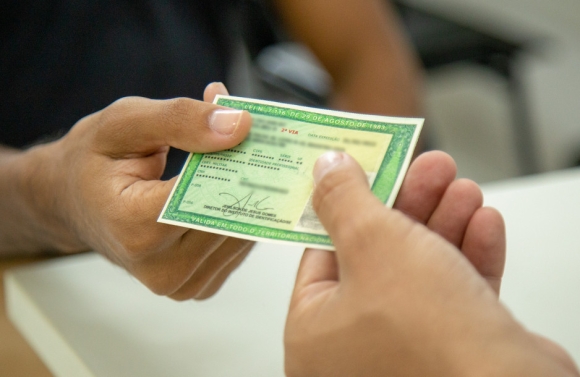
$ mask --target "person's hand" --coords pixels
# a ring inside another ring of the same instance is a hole
[[[503,220],[496,210],[482,207],[482,195],[475,183],[465,180],[454,181],[455,167],[452,159],[439,151],[421,156],[412,164],[394,209],[388,209],[370,192],[365,175],[355,161],[346,154],[334,153],[324,155],[317,163],[314,171],[316,186],[313,202],[316,211],[336,247],[336,253],[313,249],[306,250],[300,266],[287,320],[285,335],[285,366],[288,377],[303,376],[560,376],[578,375],[573,362],[562,350],[525,331],[499,302],[497,298],[505,257],[505,238]]]
[[[214,83],[207,88],[204,96],[207,103],[184,98],[165,100],[154,100],[132,97],[119,100],[102,110],[82,119],[61,139],[30,151],[39,162],[36,169],[44,179],[33,176],[27,189],[35,204],[30,207],[44,209],[37,217],[43,217],[52,224],[52,235],[57,249],[72,251],[92,248],[126,269],[156,293],[176,299],[204,298],[213,294],[252,248],[252,242],[159,223],[157,219],[176,180],[161,181],[169,146],[192,152],[210,152],[230,148],[243,141],[251,126],[250,113],[224,108],[210,103],[217,93],[228,94],[223,84]]]

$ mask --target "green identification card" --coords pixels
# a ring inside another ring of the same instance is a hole
[[[230,108],[246,110],[252,115],[253,122],[250,134],[240,145],[228,150],[205,154],[191,154],[188,159],[158,221],[165,223],[251,240],[301,244],[305,246],[333,250],[333,246],[311,205],[313,186],[312,170],[316,159],[328,150],[344,151],[357,160],[365,171],[374,194],[388,206],[392,206],[407,169],[423,123],[423,119],[384,117],[341,112],[228,96],[217,96],[215,103]]]

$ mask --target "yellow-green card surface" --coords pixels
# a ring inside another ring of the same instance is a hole
[[[313,187],[312,171],[316,159],[324,153],[331,150],[346,152],[358,161],[367,175],[373,193],[388,206],[392,206],[407,169],[423,123],[423,119],[365,115],[318,109],[266,101],[219,95],[214,103],[230,108],[246,110],[252,115],[253,122],[250,134],[242,143],[231,149],[213,153],[190,155],[159,218],[160,222],[251,240],[300,244],[305,246],[333,250],[333,245],[311,206]]]

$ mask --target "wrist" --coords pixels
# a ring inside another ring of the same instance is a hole
[[[463,352],[456,352],[453,357],[457,360],[460,367],[456,369],[456,376],[482,377],[489,376],[516,377],[523,376],[535,377],[554,376],[579,376],[574,373],[573,363],[570,358],[571,367],[562,362],[562,357],[546,351],[545,347],[542,347],[536,336],[529,332],[513,319],[492,329],[480,329],[488,334],[480,342],[472,342],[476,347],[469,347],[466,342],[458,346],[469,352],[469,356],[462,358]]]
[[[88,249],[75,233],[67,215],[70,210],[67,207],[67,194],[64,180],[60,176],[63,165],[60,161],[61,151],[56,142],[37,146],[24,151],[20,151],[3,155],[0,170],[6,179],[0,190],[4,196],[1,216],[9,220],[8,224],[0,229],[0,236],[3,240],[1,247],[5,252],[15,254],[45,252],[60,252],[69,253],[83,251]]]

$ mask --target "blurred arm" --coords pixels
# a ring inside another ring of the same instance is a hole
[[[282,19],[292,36],[306,44],[315,54],[333,78],[334,84],[331,105],[342,110],[365,113],[411,116],[420,115],[422,111],[421,96],[421,73],[417,59],[402,32],[398,19],[389,3],[383,0],[336,0],[331,3],[324,0],[274,0]]]

